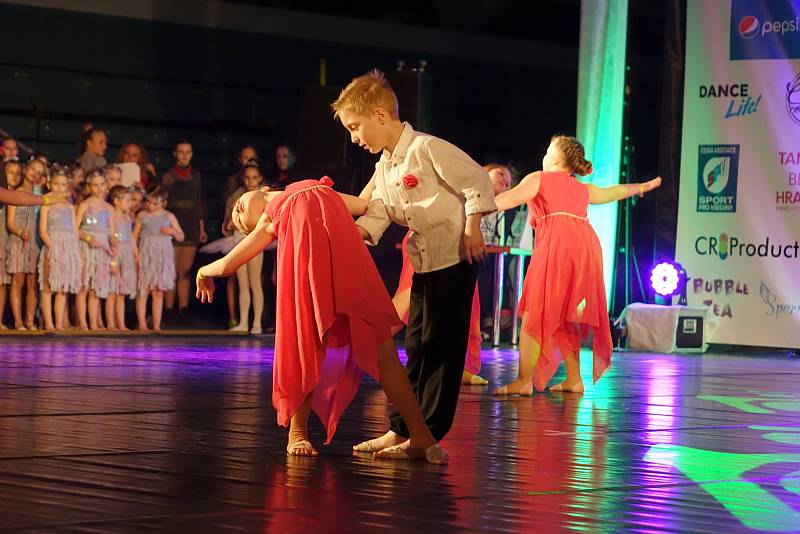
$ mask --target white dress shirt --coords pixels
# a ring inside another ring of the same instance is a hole
[[[408,255],[415,272],[422,273],[439,270],[457,264],[465,258],[462,245],[467,215],[488,213],[496,211],[492,184],[486,171],[459,148],[439,138],[415,131],[408,123],[404,123],[404,129],[393,152],[384,151],[376,165],[373,177],[375,188],[366,213],[355,222],[369,234],[368,244],[375,245],[391,222],[410,228],[413,232],[408,241]],[[416,186],[409,185],[414,179],[418,182]]]

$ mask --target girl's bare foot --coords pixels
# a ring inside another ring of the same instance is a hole
[[[87,325],[83,324],[79,326],[79,330],[84,331],[89,331],[89,327]]]
[[[294,456],[318,456],[319,454],[309,441],[306,433],[294,431],[290,431],[287,448],[287,454]]]
[[[94,325],[89,328],[93,331],[104,331],[107,330],[103,327],[97,326],[98,325]]]
[[[44,328],[45,331],[52,332],[56,331],[56,327],[55,329],[54,325],[48,325],[46,324]]]
[[[504,386],[502,386],[493,392],[493,395],[499,396],[500,395],[517,395],[529,397],[533,395],[533,390],[532,383],[522,381],[518,379]]]
[[[488,385],[489,381],[482,377],[471,373],[467,371],[463,371],[462,376],[462,385]]]
[[[4,325],[4,324],[0,322],[0,330],[7,330],[8,328],[8,327]]]
[[[25,326],[21,324],[17,324],[15,327],[16,330],[20,331],[24,331],[28,330]]]
[[[584,393],[584,386],[581,380],[573,384],[569,385],[565,382],[560,383],[553,386],[549,388],[549,392],[561,392]]]
[[[370,440],[368,440],[353,446],[353,451],[358,452],[377,452],[389,447],[395,446],[407,441],[407,439],[398,435],[392,431],[388,431],[387,433],[380,437]]]

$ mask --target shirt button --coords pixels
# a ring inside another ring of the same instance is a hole
[[[396,186],[399,187],[400,187],[401,183],[400,182],[396,182]]]
[[[423,248],[419,250],[422,252],[425,252],[425,249]]]
[[[479,197],[482,195],[479,193],[475,196]]]

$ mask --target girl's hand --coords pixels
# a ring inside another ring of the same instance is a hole
[[[166,235],[173,236],[174,236],[174,232],[172,228],[168,226],[164,226],[159,229],[159,232]]]
[[[115,261],[111,261],[110,266],[110,270],[111,274],[117,278],[118,278],[120,273],[118,263]]]
[[[102,248],[107,249],[107,247],[101,243],[96,239],[91,239],[89,242],[89,246],[92,248]]]
[[[207,234],[204,229],[201,229],[199,233],[199,241],[202,245],[203,244],[207,242],[208,238]]]
[[[662,182],[662,178],[660,176],[651,180],[640,185],[640,191],[639,196],[643,197],[645,193],[649,192],[661,186]]]
[[[213,278],[202,277],[199,269],[196,278],[196,288],[197,286],[196,296],[203,303],[209,303],[213,302],[213,296],[215,288]]]
[[[134,263],[138,265],[139,259],[139,254],[138,249],[134,249],[133,251],[133,255]]]
[[[23,242],[27,243],[30,239],[30,235],[29,232],[25,231],[26,232],[23,232],[21,236],[20,236]]]

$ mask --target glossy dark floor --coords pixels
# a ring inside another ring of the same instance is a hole
[[[453,457],[448,467],[351,457],[350,444],[385,430],[385,399],[373,381],[366,382],[342,422],[332,446],[315,459],[285,457],[285,431],[277,426],[270,403],[272,350],[267,341],[204,338],[88,339],[3,339],[0,343],[0,532],[367,532],[377,526],[418,533],[481,530],[553,532],[696,532],[800,532],[800,362],[779,354],[721,354],[691,355],[615,354],[612,372],[585,394],[540,394],[531,398],[496,399],[480,386],[463,388],[455,429],[444,442]],[[497,385],[516,373],[514,352],[484,350],[484,375]],[[313,440],[321,444],[320,425],[314,426]]]

